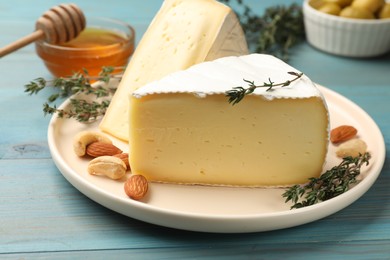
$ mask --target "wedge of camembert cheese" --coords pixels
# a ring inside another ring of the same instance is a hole
[[[329,125],[328,111],[324,98],[311,80],[305,75],[285,87],[275,87],[269,91],[265,88],[258,88],[235,105],[229,104],[226,91],[238,86],[247,87],[246,79],[260,86],[265,82],[283,83],[293,77],[287,73],[298,71],[272,55],[252,54],[238,57],[227,57],[195,65],[188,69],[174,73],[144,86],[133,92],[130,98],[130,131],[129,156],[132,173],[144,175],[149,181],[172,183],[255,187],[274,186],[286,186],[294,184],[306,183],[310,177],[318,177],[322,171],[327,152]]]
[[[173,72],[184,69],[201,62],[227,56],[248,54],[248,50],[246,40],[239,22],[233,11],[225,5],[214,0],[165,0],[162,6],[139,43],[114,96],[106,114],[100,125],[100,129],[120,139],[127,141],[129,124],[128,119],[128,93],[152,81],[157,80]]]

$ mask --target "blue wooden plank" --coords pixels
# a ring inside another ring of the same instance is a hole
[[[390,255],[390,249],[387,241],[380,241],[360,242],[353,242],[339,243],[335,248],[327,243],[295,243],[287,244],[282,247],[275,244],[263,246],[251,245],[247,245],[236,247],[217,247],[211,246],[188,248],[162,248],[140,249],[131,249],[78,251],[46,252],[11,254],[6,254],[0,255],[4,260],[9,259],[59,259],[57,260],[66,259],[114,259],[159,259],[163,260],[178,259],[222,259],[226,260],[235,259],[273,259],[277,260],[282,259],[301,260],[307,257],[312,257],[319,260],[340,259],[352,259],[356,260],[379,259],[389,259],[385,257]]]

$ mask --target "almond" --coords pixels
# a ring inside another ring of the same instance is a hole
[[[86,154],[93,157],[108,156],[112,156],[116,154],[122,153],[122,152],[119,148],[112,144],[111,143],[101,142],[97,141],[99,142],[94,142],[90,144],[86,147]]]
[[[351,139],[356,136],[357,132],[357,129],[352,126],[348,125],[341,125],[341,126],[334,128],[330,133],[330,139],[332,143],[340,143],[348,140]]]
[[[129,160],[128,155],[128,153],[119,153],[121,154],[117,154],[113,155],[113,156],[118,158],[122,160],[125,164],[127,168],[127,170],[130,170]]]
[[[142,175],[131,175],[124,185],[124,190],[127,195],[131,198],[135,200],[139,200],[143,198],[146,194],[148,190],[148,182],[146,178]]]

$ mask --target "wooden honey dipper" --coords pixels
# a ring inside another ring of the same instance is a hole
[[[86,27],[86,20],[84,15],[80,8],[74,4],[60,4],[60,5],[53,7],[42,15],[36,22],[36,30],[32,33],[0,49],[0,58],[26,45],[38,40],[44,40],[51,44],[57,44],[69,41],[78,36],[81,31]]]

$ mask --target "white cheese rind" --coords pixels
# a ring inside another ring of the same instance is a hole
[[[160,80],[152,82],[133,92],[134,97],[139,97],[153,94],[172,93],[192,93],[201,97],[206,95],[223,94],[234,87],[241,86],[247,89],[248,85],[243,79],[254,81],[255,85],[262,85],[264,82],[269,83],[269,79],[276,84],[285,82],[296,77],[287,73],[290,72],[301,72],[271,55],[259,54],[249,54],[251,55],[225,57],[216,60],[195,65],[186,70],[175,72]],[[288,86],[282,87],[276,87],[271,91],[267,91],[267,88],[257,88],[252,95],[260,95],[267,99],[280,98],[298,98],[319,97],[321,94],[312,81],[304,74],[301,79],[292,83]]]
[[[329,125],[329,117],[325,101],[319,91],[307,77],[302,78],[287,87],[275,88],[271,93],[260,90],[254,94],[246,96],[241,102],[233,106],[228,101],[224,91],[236,86],[242,79],[243,74],[250,80],[268,80],[267,75],[271,74],[275,82],[288,80],[290,75],[286,74],[286,70],[297,71],[276,58],[265,55],[249,55],[241,57],[222,58],[217,60],[196,65],[184,71],[174,73],[158,81],[148,84],[134,92],[131,99],[129,158],[133,173],[143,175],[151,181],[168,183],[260,187],[286,186],[307,182],[309,177],[317,177],[321,174],[327,152]]]
[[[101,130],[127,142],[129,125],[128,117],[129,111],[128,94],[148,83],[161,78],[173,72],[185,69],[201,62],[227,56],[248,54],[248,50],[245,38],[239,22],[233,11],[225,5],[214,0],[165,0],[162,6],[142,38],[134,53],[108,109],[100,125]]]

